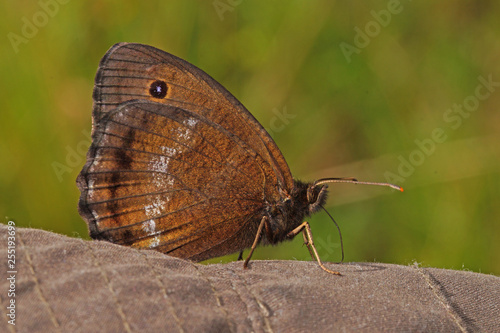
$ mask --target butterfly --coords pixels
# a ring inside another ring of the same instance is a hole
[[[334,178],[307,183],[294,179],[282,154],[270,135],[242,104],[220,84],[200,69],[176,56],[147,45],[120,43],[111,47],[100,62],[93,91],[92,142],[87,155],[87,160],[77,179],[77,185],[80,191],[79,212],[88,225],[90,237],[142,249],[153,249],[169,255],[194,261],[200,261],[237,252],[251,248],[243,267],[247,265],[257,245],[277,244],[302,232],[306,245],[323,270],[333,274],[341,273],[327,269],[321,261],[314,245],[310,226],[304,219],[319,210],[326,202],[328,182],[358,182],[354,179]],[[382,184],[399,189],[396,185]]]

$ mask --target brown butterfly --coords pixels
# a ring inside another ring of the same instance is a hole
[[[87,157],[87,161],[76,181],[81,193],[78,210],[88,225],[91,237],[143,249],[153,249],[177,257],[199,261],[240,251],[252,248],[244,264],[245,268],[257,244],[276,244],[303,232],[305,242],[314,258],[325,271],[336,274],[323,265],[315,249],[309,224],[303,220],[323,206],[326,199],[328,182],[358,182],[353,179],[326,179],[307,184],[294,180],[285,159],[269,134],[238,100],[206,73],[187,62],[168,53],[147,45],[120,43],[113,46],[102,59],[95,79],[92,142]],[[381,184],[399,189],[395,185]]]

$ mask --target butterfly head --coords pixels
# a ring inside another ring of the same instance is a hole
[[[317,185],[315,181],[314,183],[308,185],[307,190],[307,194],[306,192],[307,197],[308,209],[310,215],[316,212],[325,204],[327,197],[327,191],[328,185]]]

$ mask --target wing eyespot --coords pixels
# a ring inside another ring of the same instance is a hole
[[[149,92],[152,97],[159,99],[163,99],[167,94],[168,89],[167,85],[165,81],[157,80],[153,82],[152,82],[150,86]]]

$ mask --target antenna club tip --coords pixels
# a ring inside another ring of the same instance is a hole
[[[404,192],[404,189],[401,187],[398,189],[402,192]]]

